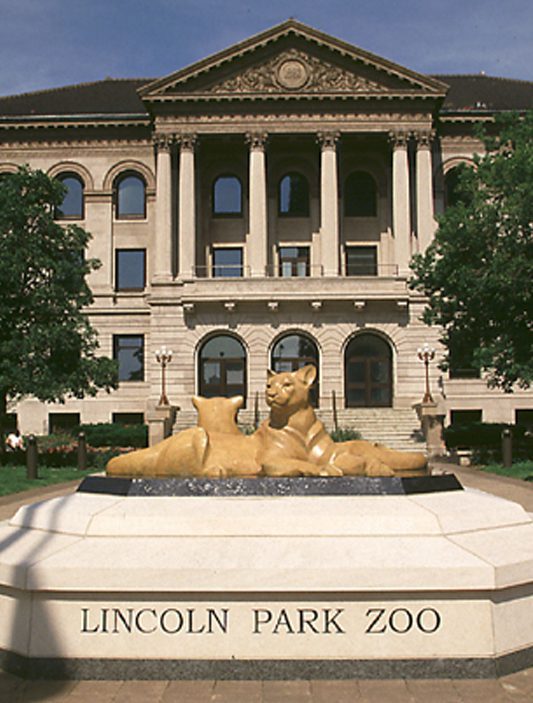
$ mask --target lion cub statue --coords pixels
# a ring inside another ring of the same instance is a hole
[[[148,477],[222,477],[233,476],[250,477],[257,476],[261,471],[261,466],[255,458],[256,450],[253,442],[239,430],[236,420],[237,413],[244,401],[242,395],[230,398],[211,398],[193,397],[192,402],[198,413],[198,426],[184,430],[151,447],[112,458],[107,464],[106,471],[109,476]]]
[[[200,477],[317,476],[365,475],[370,476],[417,475],[426,473],[426,458],[420,453],[395,451],[382,445],[364,441],[334,442],[318,419],[309,401],[309,391],[316,378],[315,366],[309,365],[294,372],[268,373],[266,401],[270,409],[270,415],[252,436],[241,434],[236,421],[237,412],[244,402],[242,397],[208,399],[194,396],[192,402],[198,412],[198,425],[172,436],[152,447],[113,458],[108,463],[106,470],[109,476],[179,477]]]

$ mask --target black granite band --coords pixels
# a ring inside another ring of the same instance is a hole
[[[494,658],[445,658],[423,659],[293,660],[209,660],[84,659],[32,658],[0,649],[0,668],[21,677],[35,679],[74,680],[206,680],[255,680],[334,679],[457,678],[495,678],[533,666],[533,646],[528,648]]]
[[[315,477],[275,478],[271,477],[214,479],[200,478],[125,478],[98,476],[85,477],[77,490],[84,493],[95,493],[128,496],[170,496],[191,497],[300,496],[326,496],[405,495],[456,490],[462,490],[462,486],[453,473],[436,476],[410,477]]]

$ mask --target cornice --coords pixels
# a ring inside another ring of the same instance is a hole
[[[442,96],[411,91],[400,92],[396,91],[383,93],[373,92],[344,93],[336,92],[327,92],[311,94],[301,93],[258,94],[254,93],[184,93],[168,95],[161,95],[150,97],[150,103],[156,104],[183,103],[187,104],[196,103],[203,104],[207,103],[218,104],[222,103],[289,102],[369,102],[373,101],[386,102],[398,101],[402,102],[413,101],[435,102]]]
[[[104,139],[95,137],[94,139],[84,139],[62,138],[49,139],[45,140],[39,139],[30,139],[23,137],[17,133],[10,138],[11,135],[0,135],[0,150],[4,147],[16,148],[17,149],[53,148],[64,149],[66,145],[70,148],[79,148],[81,149],[89,147],[92,149],[105,148],[120,148],[125,146],[146,147],[151,147],[152,143],[151,139],[128,139],[124,138],[112,139]]]
[[[24,129],[47,128],[62,128],[113,127],[149,127],[151,124],[151,119],[146,115],[118,115],[114,116],[106,115],[77,115],[69,116],[47,115],[32,116],[23,115],[19,116],[0,116],[0,129]]]

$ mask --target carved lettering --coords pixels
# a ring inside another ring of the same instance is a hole
[[[442,620],[440,613],[435,608],[423,608],[414,615],[408,608],[396,608],[387,613],[386,608],[372,608],[367,610],[366,617],[372,619],[364,632],[368,634],[383,634],[389,631],[399,634],[405,634],[414,629],[426,634],[432,634],[438,630],[441,624]]]
[[[384,624],[380,625],[381,629],[377,629],[380,624],[381,619],[385,612],[385,609],[381,608],[372,608],[367,610],[366,617],[372,616],[373,618],[365,632],[371,634],[383,634],[386,630],[386,625]]]
[[[441,621],[441,617],[438,611],[432,608],[424,608],[418,613],[416,621],[418,629],[427,634],[433,634],[440,627]],[[428,626],[433,618],[433,623],[432,627]],[[423,617],[426,613],[430,615],[430,617]]]

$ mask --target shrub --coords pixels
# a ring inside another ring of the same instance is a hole
[[[330,433],[331,438],[336,442],[343,442],[353,440],[357,440],[362,439],[361,433],[359,431],[349,428],[343,428],[339,427],[331,432]]]
[[[444,429],[444,439],[449,450],[468,449],[472,451],[473,462],[485,464],[492,462],[499,463],[502,459],[502,441],[501,437],[503,429],[510,429],[512,434],[513,460],[532,458],[533,452],[533,436],[523,425],[511,425],[503,423],[493,423],[473,422],[475,423],[453,424]]]
[[[99,423],[95,424],[81,424],[74,429],[75,435],[81,432],[85,433],[88,445],[92,447],[126,447],[143,448],[147,446],[148,442],[148,427],[145,425],[122,425],[114,423]]]

